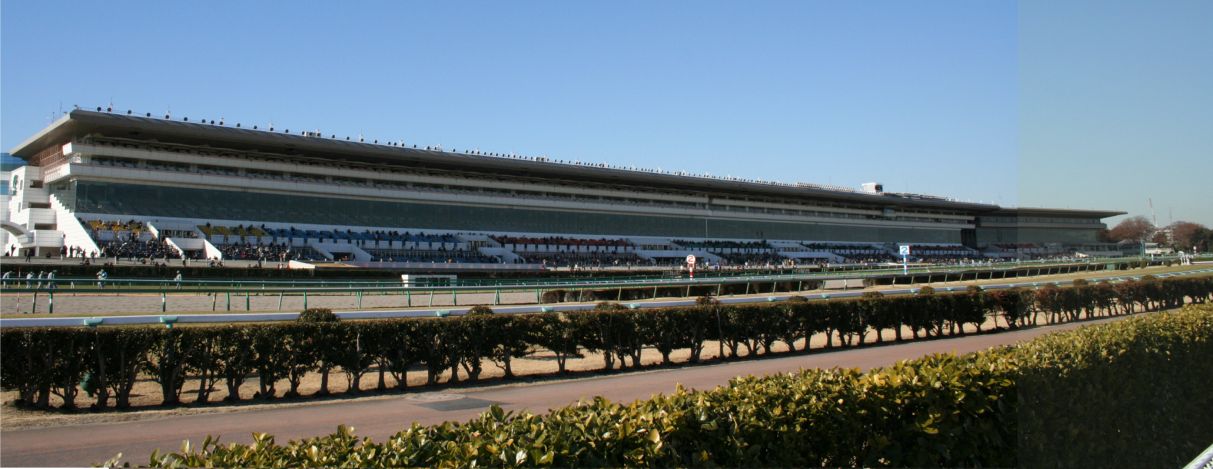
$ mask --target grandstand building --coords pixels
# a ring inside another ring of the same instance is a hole
[[[705,176],[529,157],[354,140],[321,133],[103,111],[73,110],[10,151],[26,163],[8,173],[11,194],[3,226],[10,235],[4,254],[60,255],[124,254],[152,257],[298,259],[406,263],[480,264],[659,263],[694,253],[715,263],[888,261],[897,244],[914,244],[922,258],[1022,257],[1032,253],[1113,250],[1097,241],[1103,218],[1123,213],[1108,211],[1008,208],[915,194],[885,192],[875,183],[856,190],[803,183],[783,183]]]

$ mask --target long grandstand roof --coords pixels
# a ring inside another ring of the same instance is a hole
[[[771,196],[820,199],[888,206],[940,208],[982,213],[1010,210],[995,205],[957,201],[926,195],[894,193],[867,193],[809,185],[799,185],[696,176],[646,170],[627,169],[594,164],[578,164],[531,158],[515,158],[414,148],[323,137],[310,132],[291,133],[133,115],[76,109],[72,111],[20,144],[10,152],[14,155],[27,160],[44,149],[90,134],[210,147],[216,149],[255,151],[339,162],[351,162],[405,166],[419,166],[439,169],[562,179],[655,187],[679,190],[704,191]],[[1102,217],[1117,215],[1123,212],[1062,210],[1053,215],[1072,215]]]
[[[1057,217],[1061,216],[1068,217],[1086,217],[1097,216],[1101,218],[1124,215],[1128,212],[1120,211],[1091,210],[1077,209],[1069,209],[1030,207],[1004,207],[996,211],[989,214],[996,216],[1050,216]]]

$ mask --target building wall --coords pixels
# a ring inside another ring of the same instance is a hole
[[[979,246],[999,243],[1057,243],[1076,244],[1097,243],[1100,231],[1106,227],[1099,218],[1092,217],[1051,215],[1035,213],[1027,214],[1007,214],[985,215],[977,217],[976,241]]]
[[[171,217],[283,223],[371,226],[462,231],[517,232],[601,235],[719,238],[954,243],[960,242],[960,229],[948,229],[865,227],[836,224],[740,220],[717,217],[656,216],[579,211],[549,210],[410,202],[378,201],[204,189],[78,181],[74,185],[75,192],[65,191],[57,195],[77,212],[156,217]]]
[[[9,170],[0,171],[0,220],[9,220],[9,207],[11,176]],[[0,248],[7,249],[10,241],[10,235],[8,231],[0,229]],[[7,158],[7,153],[3,155]]]

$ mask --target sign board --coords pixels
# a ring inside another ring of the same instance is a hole
[[[910,253],[910,246],[908,245],[903,245],[899,246],[899,255],[904,256],[908,256]]]
[[[695,256],[693,255],[688,255],[686,258],[686,263],[689,265],[695,265],[697,260]]]
[[[401,277],[403,288],[425,287],[444,286],[451,286],[457,279],[457,275],[428,275],[402,274]]]

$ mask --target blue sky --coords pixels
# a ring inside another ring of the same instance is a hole
[[[1169,214],[1213,226],[1209,180],[1213,170],[1213,2],[835,2],[463,2],[457,3],[345,2],[69,2],[5,0],[0,6],[0,144],[6,151],[43,126],[58,109],[112,105],[118,109],[276,126],[416,143],[768,179],[853,186],[881,180],[888,190],[922,192],[1010,205],[1111,209],[1147,214],[1146,198],[1152,196],[1162,224]]]

